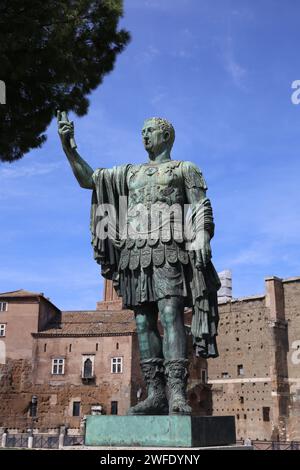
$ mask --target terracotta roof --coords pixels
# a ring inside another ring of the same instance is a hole
[[[0,297],[31,297],[42,296],[45,294],[41,293],[31,292],[23,289],[19,289],[19,290],[1,293],[0,292]]]
[[[61,322],[49,324],[47,328],[38,333],[33,333],[33,336],[37,337],[54,336],[93,336],[126,335],[134,333],[136,329],[133,312],[128,310],[121,311],[114,311],[110,312],[106,311],[74,311],[62,312]]]
[[[102,311],[94,310],[92,311],[62,311],[62,323],[96,323],[94,322],[116,323],[120,322],[120,323],[132,321],[134,320],[134,314],[131,310],[110,311],[104,310]]]
[[[8,292],[0,293],[0,298],[5,298],[3,299],[9,298],[13,299],[18,298],[31,298],[33,297],[42,299],[52,305],[56,310],[60,312],[59,308],[54,304],[50,301],[50,299],[44,296],[44,293],[33,292],[22,289],[17,290]]]
[[[123,323],[66,323],[59,325],[53,326],[48,329],[38,333],[33,333],[33,336],[41,337],[50,336],[106,336],[118,334],[121,335],[133,333],[135,332],[135,326],[134,322],[125,322]]]

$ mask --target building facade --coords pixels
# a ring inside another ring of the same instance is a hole
[[[219,328],[219,358],[208,362],[208,383],[211,387],[212,405],[210,412],[214,415],[234,415],[236,419],[237,439],[246,439],[296,441],[300,441],[300,278],[280,279],[275,277],[265,278],[265,294],[241,299],[227,300],[219,304],[220,319]]]
[[[133,313],[123,309],[110,282],[106,282],[104,300],[97,303],[96,310],[62,312],[43,295],[26,291],[19,291],[0,294],[0,426],[18,429],[32,427],[43,429],[56,428],[63,425],[79,430],[85,416],[89,414],[125,414],[128,408],[146,396],[139,366],[139,354]],[[265,279],[265,295],[236,299],[231,298],[231,276],[227,271],[222,274],[223,287],[220,291],[219,306],[220,318],[218,344],[220,357],[207,361],[194,356],[189,328],[192,313],[187,310],[185,322],[187,330],[190,362],[188,396],[194,415],[235,415],[238,439],[300,441],[300,277],[284,279],[273,277]]]
[[[145,398],[146,393],[139,365],[139,353],[133,311],[122,310],[121,302],[116,296],[111,283],[106,282],[104,301],[98,303],[95,311],[76,311],[62,312],[42,294],[22,290],[0,294],[0,364],[0,427],[23,429],[34,427],[45,430],[62,426],[78,429],[82,426],[84,417],[89,414],[125,414],[130,406]],[[189,391],[190,399],[195,414],[206,414],[206,397],[209,392],[209,388],[206,383],[207,371],[206,361],[196,358],[191,361],[190,368],[191,377]],[[191,352],[192,346],[190,336],[189,347]]]
[[[137,391],[143,386],[138,366],[137,340],[132,312],[120,310],[114,301],[99,303],[96,311],[62,312],[41,294],[21,290],[0,295],[0,326],[2,358],[0,368],[0,425],[7,427],[29,427],[32,423],[40,428],[54,428],[63,425],[73,428],[79,428],[84,415],[92,413],[124,414],[129,406],[137,400]]]

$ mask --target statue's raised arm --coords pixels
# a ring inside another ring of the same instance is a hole
[[[67,113],[64,111],[57,111],[58,131],[62,144],[63,149],[68,159],[74,174],[79,184],[83,188],[90,189],[94,189],[94,185],[92,176],[93,174],[93,170],[80,156],[76,149],[77,147],[74,138],[74,123],[68,119]]]

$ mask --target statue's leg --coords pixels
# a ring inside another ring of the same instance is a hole
[[[160,319],[164,329],[163,349],[163,353],[165,360],[170,360],[187,357],[187,342],[183,316],[184,312],[184,305],[182,297],[173,297],[162,299],[158,301],[158,306],[160,314]]]
[[[186,415],[191,413],[191,409],[187,402],[186,389],[187,385],[188,373],[187,346],[187,341],[184,323],[184,306],[183,297],[173,297],[163,299],[158,302],[161,322],[164,328],[164,332],[163,351],[165,359],[165,368],[169,394],[169,414],[182,414]]]
[[[135,310],[138,338],[140,350],[141,362],[141,368],[147,388],[147,398],[143,401],[132,407],[128,411],[128,415],[155,415],[168,414],[168,404],[165,389],[165,381],[162,350],[162,341],[157,326],[157,319],[158,315],[156,307],[152,304],[144,304]]]
[[[137,330],[141,360],[144,360],[152,358],[163,358],[162,347],[162,343],[160,335],[157,326],[158,313],[152,304],[143,304],[135,310],[135,315]]]

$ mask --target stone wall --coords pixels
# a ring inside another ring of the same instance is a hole
[[[288,389],[288,411],[287,434],[287,438],[292,441],[293,440],[300,440],[300,278],[292,278],[283,281],[285,311],[285,319],[288,325],[288,330],[287,375],[285,384]]]
[[[263,440],[300,440],[300,311],[300,278],[283,280],[273,277],[266,279],[266,295],[230,301],[219,305],[220,318],[218,342],[220,358],[208,361],[208,382],[212,387],[212,415],[233,414],[236,418],[237,439],[249,438]]]
[[[194,356],[191,335],[187,336],[190,361],[188,395],[194,414],[234,415],[236,419],[237,439],[263,439],[300,440],[300,278],[280,279],[274,277],[266,279],[266,291],[264,295],[222,302],[219,306],[220,316],[218,343],[220,357],[206,361]],[[118,401],[118,414],[125,414],[128,408],[138,401],[138,390],[142,390],[139,399],[145,399],[146,393],[140,371],[137,337],[135,333],[100,336],[78,336],[48,335],[44,332],[33,339],[30,332],[37,331],[39,312],[38,303],[21,299],[9,305],[9,312],[2,312],[1,316],[8,322],[6,341],[8,353],[5,364],[0,364],[0,426],[20,428],[37,427],[43,429],[56,428],[63,424],[75,429],[79,429],[83,415],[90,414],[92,405],[101,405],[106,413],[111,414],[111,401]],[[107,297],[103,302],[99,302],[97,311],[115,311],[117,315],[123,315],[120,302],[107,286]],[[82,382],[82,355],[94,355],[94,383]],[[66,370],[64,376],[52,376],[51,363],[56,356],[64,357]],[[123,356],[123,374],[111,374],[110,361],[113,356]],[[28,415],[32,395],[37,395],[38,403],[37,421]],[[73,416],[73,401],[80,402],[80,417]],[[185,321],[188,332],[191,319],[191,311],[185,313]],[[43,311],[43,319],[47,318],[47,311]]]
[[[34,383],[33,378],[31,361],[26,360],[11,360],[5,365],[0,365],[0,426],[25,429],[33,424],[41,430],[66,425],[73,428],[79,428],[83,416],[91,413],[91,406],[101,404],[104,414],[111,414],[111,401],[118,401],[118,414],[125,414],[132,401],[131,382],[122,378],[120,374],[113,374],[109,377],[99,378],[94,384],[72,383],[67,376],[62,377],[57,380],[48,381],[47,377]],[[37,419],[32,420],[30,416],[30,403],[33,395],[37,396]],[[80,402],[80,416],[73,416],[73,402]],[[131,370],[124,375],[131,375]]]
[[[271,434],[271,421],[263,421],[263,407],[272,408],[270,366],[270,333],[268,323],[268,313],[266,309],[264,297],[252,298],[241,301],[233,301],[219,306],[220,314],[219,334],[218,338],[219,358],[208,360],[208,383],[212,385],[212,415],[234,415],[236,419],[237,439],[243,439],[249,437],[253,439],[263,439]]]

